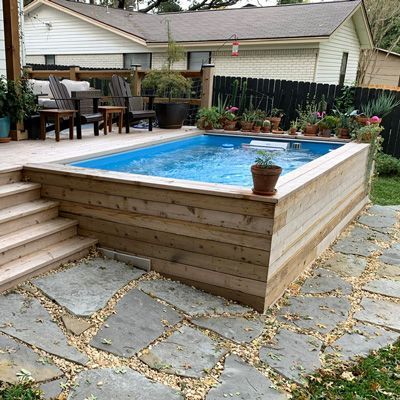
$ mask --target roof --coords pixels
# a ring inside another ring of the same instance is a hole
[[[395,56],[400,57],[400,54],[396,52],[387,50],[388,49],[377,48],[378,51],[386,53],[390,55],[391,55]]]
[[[65,8],[88,18],[142,39],[149,43],[167,43],[165,20],[169,20],[174,39],[178,42],[193,42],[224,41],[234,34],[241,40],[271,40],[328,37],[362,4],[362,0],[337,1],[322,3],[312,3],[265,7],[248,7],[244,8],[160,14],[148,14],[65,0],[36,0],[29,5],[32,9],[34,3],[54,4]]]

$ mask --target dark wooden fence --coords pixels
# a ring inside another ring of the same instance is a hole
[[[245,106],[249,108],[250,102],[255,107],[268,112],[273,108],[278,108],[284,110],[285,115],[282,121],[282,127],[287,130],[291,120],[295,120],[298,116],[296,110],[305,104],[307,98],[313,99],[314,95],[317,102],[324,96],[327,103],[328,112],[334,107],[335,99],[341,96],[343,91],[343,86],[307,82],[265,79],[243,78],[216,76],[214,77],[213,98],[213,105],[217,104],[219,94],[223,98],[229,97],[229,104],[237,106],[240,98],[232,99],[232,90],[235,79],[239,81],[239,86],[242,86],[244,81],[247,81],[247,90],[245,98]],[[390,154],[396,157],[400,158],[400,105],[389,115],[384,118],[383,122],[384,130],[382,134],[384,138],[383,148],[385,153]],[[359,109],[361,105],[366,103],[380,94],[380,93],[389,91],[380,89],[356,87],[353,91],[353,104],[355,109]],[[400,91],[391,91],[396,98],[400,100]]]

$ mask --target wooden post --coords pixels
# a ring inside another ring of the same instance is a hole
[[[19,25],[19,21],[18,0],[3,0],[4,35],[6,61],[7,79],[14,80],[20,78],[21,74],[20,48]]]
[[[79,67],[73,66],[75,67],[70,67],[69,72],[69,79],[72,80],[79,80],[78,77],[78,76],[80,69]]]
[[[201,102],[201,107],[211,107],[212,105],[213,86],[214,68],[215,66],[212,64],[206,64],[202,66],[202,79]]]
[[[132,95],[135,96],[140,96],[141,94],[141,77],[140,68],[136,68],[133,75],[133,83],[132,87],[133,91]]]

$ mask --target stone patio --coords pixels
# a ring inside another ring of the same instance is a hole
[[[0,296],[0,381],[15,382],[22,377],[30,377],[39,383],[48,400],[64,392],[69,400],[99,400],[140,398],[144,400],[218,400],[226,398],[257,400],[279,400],[288,398],[293,384],[303,385],[311,374],[334,358],[343,363],[350,363],[369,352],[394,343],[400,337],[400,279],[399,208],[371,206],[299,280],[290,287],[286,296],[264,316],[242,306],[182,284],[164,279],[153,272],[146,272],[127,264],[93,255],[87,259],[23,284],[13,292]]]

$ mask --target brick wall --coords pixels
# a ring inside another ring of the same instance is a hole
[[[32,64],[44,64],[45,62],[45,56],[43,55],[26,55],[25,60],[25,62],[27,65]]]
[[[212,60],[215,65],[215,74],[225,76],[249,77],[260,78],[277,79],[313,81],[315,71],[318,49],[291,49],[257,50],[239,50],[239,57],[232,57],[230,52],[213,52],[212,56]]]
[[[158,69],[162,68],[165,64],[166,60],[166,53],[153,53],[152,58],[152,68],[154,69]],[[185,52],[185,56],[183,60],[179,61],[174,64],[174,69],[181,70],[186,70],[187,66],[187,56]]]

